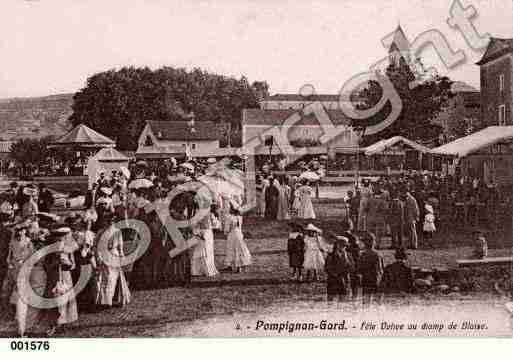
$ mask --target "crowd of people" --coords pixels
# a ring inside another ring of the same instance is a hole
[[[0,284],[0,296],[4,304],[10,307],[16,321],[19,335],[23,336],[34,330],[43,330],[50,336],[62,326],[77,321],[79,312],[97,312],[107,307],[128,305],[131,300],[131,291],[135,289],[155,288],[188,284],[193,276],[215,276],[219,274],[214,259],[214,228],[226,234],[226,255],[222,271],[242,272],[252,264],[252,256],[244,240],[242,229],[241,199],[234,195],[209,192],[207,199],[187,184],[197,181],[196,163],[185,162],[173,167],[173,178],[166,176],[166,188],[153,174],[153,170],[144,162],[131,167],[132,171],[115,170],[110,173],[100,172],[97,179],[87,192],[84,210],[69,212],[62,216],[52,213],[53,195],[44,185],[29,184],[21,186],[14,182],[2,196],[0,210]],[[170,256],[172,251],[179,249],[156,210],[151,204],[162,200],[177,187],[181,187],[169,204],[169,213],[176,220],[192,220],[206,202],[207,212],[189,226],[179,229],[182,237],[187,241],[194,239],[197,244]],[[148,227],[151,238],[146,252],[139,249],[142,234],[126,223],[130,218],[142,221]],[[58,251],[49,253],[36,263],[29,272],[24,272],[23,267],[35,253],[58,243]],[[56,300],[54,308],[46,309],[39,304],[46,298],[57,298],[64,295],[66,300]],[[30,286],[20,286],[20,278],[28,274]],[[140,254],[134,262],[126,262],[126,258],[134,252]],[[222,165],[236,170],[236,163],[227,160]],[[39,299],[30,301],[30,287],[37,293]],[[80,282],[82,273],[90,273],[84,284]],[[211,159],[207,165],[215,167],[216,161]],[[81,288],[74,294],[74,288]]]
[[[154,167],[144,162],[132,163],[129,168],[100,173],[87,192],[84,209],[80,212],[69,211],[60,216],[54,214],[54,198],[51,191],[43,185],[11,183],[10,188],[0,196],[0,297],[11,309],[21,336],[42,325],[50,336],[62,326],[77,321],[80,312],[96,312],[112,306],[126,306],[131,302],[131,290],[189,284],[193,276],[216,277],[221,271],[240,272],[248,270],[253,260],[242,231],[242,214],[243,194],[216,192],[210,187],[207,198],[195,189],[186,185],[206,176],[215,176],[217,167],[225,171],[241,171],[240,160],[208,160],[178,163],[170,160]],[[378,293],[410,292],[415,289],[411,269],[406,263],[407,249],[417,249],[420,241],[430,246],[433,235],[443,224],[440,217],[458,212],[452,208],[459,203],[467,204],[470,218],[483,202],[489,213],[500,204],[501,197],[496,186],[487,186],[478,180],[419,173],[380,179],[373,182],[365,179],[342,200],[339,234],[325,233],[312,222],[316,216],[312,202],[314,178],[301,175],[297,177],[263,171],[257,179],[257,215],[273,220],[292,222],[287,247],[293,279],[301,281],[319,280],[326,277],[328,299],[362,295],[368,300]],[[197,244],[181,249],[152,204],[160,203],[175,191],[168,207],[170,215],[177,221],[190,221],[191,225],[179,229],[181,237]],[[214,259],[214,230],[226,235],[226,248],[223,267],[219,270]],[[390,236],[397,261],[385,267],[377,248],[383,247],[382,238]],[[128,219],[136,219],[147,226],[151,237],[146,251],[138,253],[142,237],[136,228],[126,224]],[[54,245],[59,249],[37,260],[28,273],[22,268],[35,253]],[[476,232],[475,256],[482,258],[487,254],[487,243],[483,235]],[[56,300],[54,308],[45,309],[37,300],[64,296],[66,300]],[[24,274],[39,299],[29,301],[30,291],[19,280]],[[206,214],[193,221],[195,217],[207,203]],[[134,262],[127,262],[125,258],[134,253],[139,254]],[[320,171],[314,167],[305,167],[305,172]],[[80,284],[83,273],[89,273],[85,282]],[[84,289],[73,293],[78,286]]]

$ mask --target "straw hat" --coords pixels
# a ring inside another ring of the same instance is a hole
[[[217,162],[215,158],[212,157],[207,159],[207,163],[212,164],[216,163]]]
[[[432,214],[434,213],[434,210],[432,206],[428,204],[427,205],[426,203],[424,207],[426,211]]]
[[[61,226],[51,231],[51,234],[56,237],[61,237],[71,233],[71,228],[63,226]]]
[[[322,230],[317,227],[311,223],[309,223],[305,229],[305,231],[312,231],[320,234],[321,232],[322,234]]]
[[[23,190],[23,194],[27,196],[35,196],[37,194],[37,190],[34,188],[29,187],[25,187]]]

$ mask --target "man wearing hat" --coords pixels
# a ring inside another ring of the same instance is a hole
[[[390,264],[385,267],[384,272],[382,286],[383,292],[386,294],[411,293],[413,289],[413,272],[407,263],[407,258],[408,254],[403,247],[400,247],[395,250],[395,262]]]
[[[361,239],[365,246],[364,250],[361,253],[358,265],[358,272],[361,277],[361,283],[364,302],[368,303],[372,302],[375,294],[377,294],[381,283],[383,273],[384,263],[381,254],[374,249],[375,243],[375,236],[369,232],[364,232]]]
[[[325,264],[325,270],[327,274],[327,300],[332,301],[336,295],[340,302],[348,293],[348,289],[350,281],[350,275],[354,270],[355,266],[354,262],[346,249],[350,241],[346,237],[336,236],[336,239],[334,243],[332,252],[328,254]]]
[[[26,218],[29,218],[35,216],[39,211],[38,206],[36,200],[37,195],[37,191],[34,187],[30,185],[31,186],[26,186],[23,190],[23,194],[29,199],[23,204],[22,209],[22,216]]]

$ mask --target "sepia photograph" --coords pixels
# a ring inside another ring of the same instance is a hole
[[[509,0],[194,0],[3,0],[0,9],[0,331],[6,353],[52,351],[62,339],[90,339],[201,338],[408,338],[513,338],[513,2]]]

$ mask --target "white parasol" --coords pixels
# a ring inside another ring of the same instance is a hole
[[[311,171],[305,171],[298,177],[301,179],[305,179],[311,181],[318,181],[320,178],[319,174],[315,172]]]
[[[130,181],[129,188],[132,189],[149,188],[153,186],[153,182],[147,179],[143,178],[139,179],[137,179],[131,182]]]

